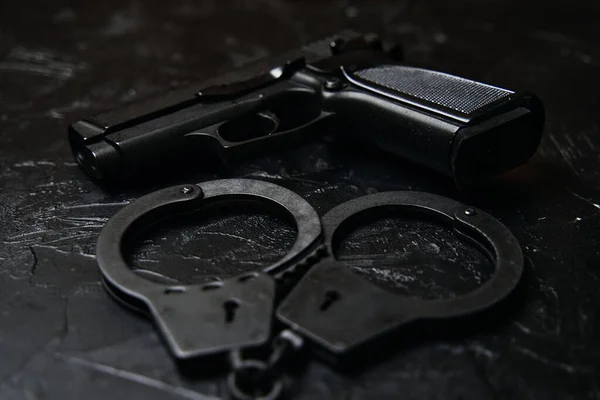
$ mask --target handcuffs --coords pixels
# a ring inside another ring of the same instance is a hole
[[[226,381],[232,398],[270,400],[280,398],[285,389],[282,379],[283,362],[309,342],[317,355],[325,353],[324,359],[343,357],[372,345],[412,321],[423,319],[445,319],[458,317],[484,310],[503,299],[517,286],[523,270],[523,255],[517,240],[505,226],[487,213],[441,196],[418,192],[382,192],[357,198],[336,206],[321,218],[308,202],[294,192],[272,183],[246,179],[226,179],[171,187],[143,196],[122,209],[107,222],[98,239],[96,253],[103,282],[109,293],[123,304],[151,316],[172,355],[178,360],[201,359],[206,356],[228,355],[232,369]],[[295,221],[297,236],[293,246],[282,259],[260,270],[220,281],[194,285],[171,285],[152,282],[135,273],[127,264],[122,247],[134,233],[163,218],[178,214],[195,212],[214,202],[249,200],[260,202],[290,215]],[[409,212],[424,213],[450,226],[458,234],[478,244],[495,264],[494,274],[479,287],[468,293],[445,299],[423,299],[392,293],[360,277],[335,258],[333,252],[341,233],[348,230],[360,216],[387,208],[399,208]],[[264,360],[244,357],[244,350],[269,345],[274,349]],[[276,297],[276,286],[291,277],[293,282],[289,293]],[[271,333],[275,321],[280,327],[277,336]]]

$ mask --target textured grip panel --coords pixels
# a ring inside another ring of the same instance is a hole
[[[418,68],[395,65],[383,65],[354,72],[355,76],[365,81],[379,85],[396,92],[414,97],[469,115],[489,104],[510,95],[511,91],[443,73]]]

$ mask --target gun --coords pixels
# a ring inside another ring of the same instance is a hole
[[[544,121],[544,110],[541,101],[533,94],[516,92],[448,74],[401,64],[391,56],[377,36],[344,32],[333,38],[323,40],[281,57],[275,67],[259,70],[251,69],[176,90],[75,122],[69,128],[69,139],[76,160],[91,177],[102,182],[109,182],[139,175],[150,167],[169,164],[170,160],[193,158],[199,160],[205,155],[215,155],[224,161],[252,156],[301,143],[324,126],[346,126],[345,134],[452,177],[458,184],[466,184],[501,174],[527,161],[535,152],[541,140]]]

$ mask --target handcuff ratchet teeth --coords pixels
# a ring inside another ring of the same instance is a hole
[[[188,359],[200,356],[221,353],[231,349],[257,346],[269,341],[275,293],[275,282],[272,276],[292,266],[298,261],[307,257],[307,253],[319,243],[321,232],[319,216],[309,203],[294,192],[272,183],[247,179],[226,179],[200,183],[174,186],[148,194],[129,204],[110,219],[100,233],[96,249],[97,261],[106,287],[119,301],[151,315],[173,355],[180,359]],[[123,245],[135,232],[167,216],[199,210],[212,202],[253,200],[286,212],[296,221],[297,237],[291,248],[283,258],[261,270],[221,281],[194,285],[172,285],[157,283],[146,279],[137,274],[128,266],[123,254]]]

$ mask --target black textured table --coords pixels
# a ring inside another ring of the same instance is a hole
[[[527,259],[525,278],[516,293],[502,305],[472,319],[443,326],[410,327],[400,346],[377,364],[342,374],[319,362],[310,363],[296,396],[301,399],[600,399],[600,210],[598,90],[600,83],[599,2],[572,2],[562,6],[548,1],[440,2],[377,1],[362,2],[338,1],[102,1],[90,2],[3,0],[0,11],[0,399],[202,399],[222,394],[222,379],[181,376],[148,320],[125,310],[108,297],[100,283],[94,257],[95,238],[105,221],[129,201],[163,185],[228,177],[248,177],[276,182],[303,195],[321,214],[344,200],[383,190],[421,190],[445,195],[489,211],[516,233]],[[403,42],[407,63],[442,70],[505,87],[535,91],[544,101],[547,112],[546,134],[540,149],[530,164],[469,192],[458,192],[447,179],[373,150],[348,145],[339,132],[295,150],[258,159],[222,170],[190,171],[167,181],[110,194],[89,181],[72,159],[66,136],[67,125],[78,118],[191,81],[203,79],[347,28],[378,31]],[[294,240],[294,227],[261,211],[237,209],[209,218],[166,223],[142,234],[134,250],[132,263],[140,272],[157,279],[200,282],[258,268],[280,257]],[[401,216],[392,216],[360,227],[341,244],[337,254],[356,271],[393,291],[429,297],[450,296],[473,288],[489,274],[490,266],[478,251],[435,224]]]

